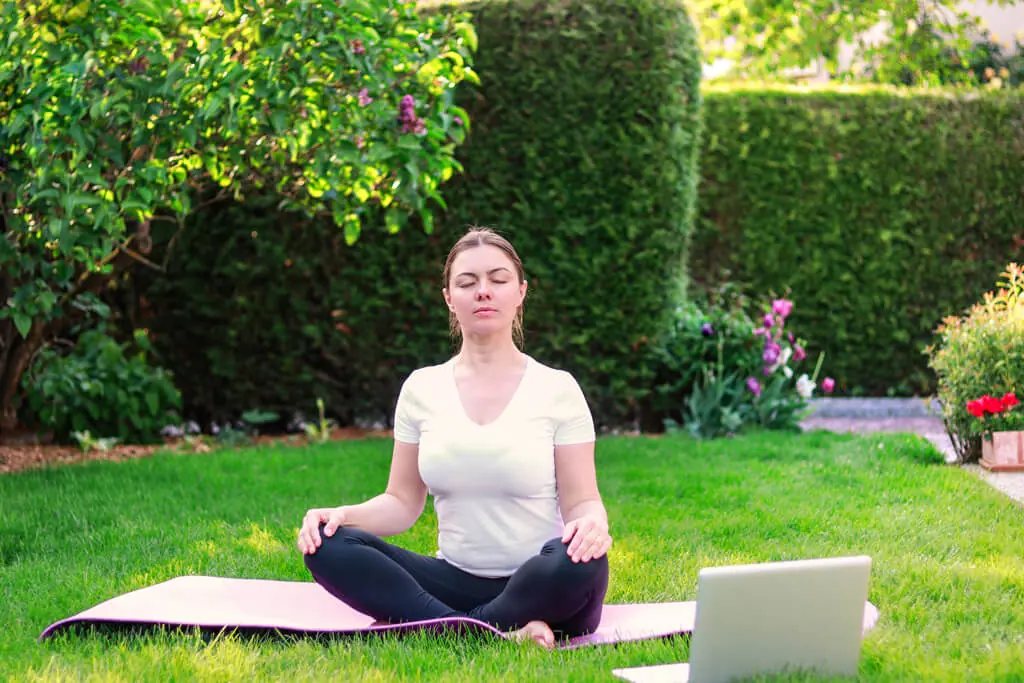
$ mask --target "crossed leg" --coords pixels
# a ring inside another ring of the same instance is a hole
[[[472,617],[505,631],[522,629],[532,622],[544,622],[555,632],[567,637],[590,633],[598,627],[608,582],[607,556],[584,563],[573,563],[559,538],[551,539],[509,578],[486,578],[469,574],[441,559],[410,552],[360,529],[341,527],[330,537],[324,536],[322,525],[320,531],[323,542],[314,554],[304,556],[306,565],[315,580],[334,596],[357,610],[380,621],[401,622],[460,616]]]

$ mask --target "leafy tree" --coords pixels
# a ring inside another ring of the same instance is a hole
[[[868,77],[878,81],[932,84],[956,78],[956,72],[963,72],[970,52],[970,35],[981,32],[978,18],[959,8],[958,0],[687,0],[698,23],[706,61],[728,59],[736,61],[735,76],[769,77],[791,68],[805,68],[823,58],[827,70],[835,77]],[[855,48],[855,61],[867,65],[863,72],[839,72],[840,45],[845,42]],[[879,24],[887,28],[886,34],[877,44],[865,37]],[[1010,4],[1013,0],[993,0],[1000,5]]]
[[[368,211],[382,212],[391,231],[399,231],[406,216],[418,212],[430,230],[433,201],[443,206],[438,186],[461,169],[453,154],[470,125],[466,113],[454,104],[453,90],[461,81],[476,78],[470,65],[476,39],[468,14],[418,13],[414,2],[394,0],[83,0],[75,5],[49,0],[3,0],[0,12],[0,297],[6,304],[0,313],[0,431],[15,427],[20,379],[40,347],[77,320],[103,311],[97,295],[133,262],[149,263],[151,221],[168,220],[184,227],[184,218],[206,200],[257,192],[279,195],[282,207],[333,217],[350,244],[357,239]]]

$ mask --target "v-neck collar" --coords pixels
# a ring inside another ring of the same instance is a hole
[[[525,360],[525,365],[523,373],[515,390],[502,410],[495,418],[485,423],[479,423],[470,417],[463,402],[455,377],[456,358],[452,358],[449,362],[449,372],[448,376],[458,410],[463,419],[478,428],[486,428],[494,425],[502,420],[510,411],[524,390],[524,386],[530,374],[534,362],[531,356],[524,354]]]

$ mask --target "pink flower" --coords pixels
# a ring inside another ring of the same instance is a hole
[[[755,394],[755,396],[760,397],[761,393],[761,386],[759,382],[753,377],[749,377],[746,382],[746,386],[748,390]]]
[[[825,393],[830,393],[834,390],[835,382],[833,378],[827,377],[822,381],[822,388]]]
[[[367,88],[363,88],[358,94],[358,99],[360,106],[364,107],[369,105],[374,99],[369,96]]]
[[[776,315],[784,319],[789,315],[793,307],[793,302],[783,298],[781,299],[774,300],[772,306],[772,312]]]
[[[798,344],[793,346],[793,360],[796,362],[800,362],[806,358],[806,353],[802,346]]]

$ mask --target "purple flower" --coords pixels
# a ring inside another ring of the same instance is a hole
[[[710,323],[706,322],[701,325],[701,332],[704,337],[711,337],[714,333],[714,328]]]
[[[415,98],[411,95],[404,95],[400,103],[398,121],[402,126],[402,133],[413,133],[420,136],[426,132],[426,125],[424,120],[416,115],[415,110]]]
[[[753,377],[749,377],[746,382],[746,386],[748,390],[755,394],[755,396],[760,397],[761,393],[761,386],[759,382]]]
[[[363,88],[358,94],[358,99],[360,106],[364,107],[369,105],[374,99],[369,96],[367,88]]]
[[[784,319],[789,315],[793,307],[793,302],[783,298],[781,299],[774,300],[772,306],[772,312],[776,315]]]
[[[806,353],[802,346],[798,344],[793,345],[793,360],[796,362],[800,362],[806,358]]]
[[[791,345],[795,343],[795,339],[793,334],[792,332],[788,332],[788,339]]]
[[[781,352],[781,348],[776,342],[769,341],[765,345],[762,357],[766,366],[773,366],[778,360]]]
[[[362,41],[358,39],[354,39],[350,44],[353,54],[360,56],[365,54],[366,50],[364,45]]]
[[[773,327],[774,323],[774,317],[770,314],[765,314],[763,320],[763,325],[765,329],[769,329]]]
[[[835,386],[835,382],[833,378],[826,377],[822,382],[822,388],[824,392],[829,393],[833,391]]]

